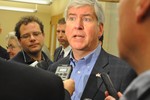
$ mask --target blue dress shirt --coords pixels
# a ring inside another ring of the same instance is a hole
[[[99,55],[101,50],[101,46],[99,44],[98,47],[92,52],[86,56],[77,61],[74,59],[72,53],[70,55],[70,65],[72,65],[73,69],[72,73],[71,74],[71,78],[74,79],[75,83],[75,90],[71,98],[73,100],[80,100],[81,97],[83,92],[88,80],[94,66],[97,59]]]

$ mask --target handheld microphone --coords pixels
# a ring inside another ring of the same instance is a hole
[[[34,61],[34,62],[29,65],[29,66],[34,67],[38,64],[38,61]]]
[[[100,74],[100,75],[102,79],[109,94],[110,95],[116,99],[117,100],[120,98],[118,97],[116,89],[115,89],[113,84],[108,74],[103,72],[103,73]]]
[[[66,80],[66,79],[70,78],[70,77],[72,70],[72,66],[71,65],[67,65],[63,64],[65,65],[61,65],[57,67],[55,74],[61,77],[62,80]]]

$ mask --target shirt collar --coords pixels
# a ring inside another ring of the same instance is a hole
[[[70,45],[64,49],[64,48],[61,49],[65,51],[64,52],[70,51],[71,49]]]
[[[92,57],[96,57],[96,59],[99,55],[101,51],[101,46],[99,45],[98,44],[97,48],[90,53],[84,57],[79,60],[84,60],[88,63],[91,61]],[[73,65],[74,67],[76,62],[78,62],[74,59],[73,55],[73,52],[71,50],[70,57],[70,61]]]
[[[34,62],[35,61],[37,60],[35,60],[28,55],[25,51],[22,51],[25,63],[30,64]],[[45,58],[43,54],[43,51],[42,54],[42,59],[40,60],[45,60]]]

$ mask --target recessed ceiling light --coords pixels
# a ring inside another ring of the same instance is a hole
[[[8,0],[8,1],[21,2],[28,3],[41,4],[51,4],[52,2],[52,0]]]
[[[23,8],[14,7],[4,6],[0,6],[0,9],[3,10],[9,10],[14,11],[27,12],[37,12],[37,9],[33,9]]]

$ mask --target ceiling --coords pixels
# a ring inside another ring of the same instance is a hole
[[[13,2],[5,0],[0,0],[0,6],[9,6],[16,7],[29,8],[33,9],[36,8],[37,5],[37,13],[43,13],[53,15],[55,15],[63,12],[69,0],[51,0],[53,1],[52,4],[48,5],[41,5],[37,4],[39,5],[34,4],[24,3],[17,2]]]
[[[0,6],[10,6],[17,7],[28,8],[32,8],[32,9],[36,8],[37,5],[37,13],[42,13],[51,15],[55,15],[59,14],[63,12],[69,0],[51,0],[53,1],[52,4],[48,5],[39,5],[26,3],[14,2],[9,1],[5,0],[0,0]],[[120,0],[97,0],[100,1],[104,1],[113,2],[117,2]]]

